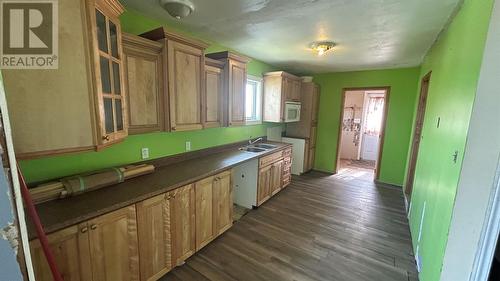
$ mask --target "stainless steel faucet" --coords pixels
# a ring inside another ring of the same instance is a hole
[[[250,138],[248,142],[250,146],[251,145],[252,145],[258,142],[263,140],[263,138],[259,137],[261,138],[258,138],[252,141]]]

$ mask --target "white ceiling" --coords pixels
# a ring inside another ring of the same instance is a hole
[[[159,6],[159,0],[120,0],[124,5],[148,16],[174,26],[188,30],[252,57],[291,71],[303,73],[312,73],[405,67],[420,65],[423,57],[447,22],[460,0],[192,0],[197,8],[193,14],[179,21],[172,18]],[[308,44],[314,40],[334,40],[338,45],[332,53],[319,57],[308,49]]]

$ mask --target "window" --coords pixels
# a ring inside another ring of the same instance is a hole
[[[245,109],[246,117],[246,124],[260,124],[262,119],[262,78],[257,77],[249,75],[247,78],[246,90],[245,99],[246,111]]]

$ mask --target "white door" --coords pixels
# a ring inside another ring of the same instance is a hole
[[[362,144],[361,158],[364,160],[373,160],[373,161],[377,160],[378,155],[379,143],[379,136],[377,135],[363,134],[363,142],[362,140],[363,146]]]

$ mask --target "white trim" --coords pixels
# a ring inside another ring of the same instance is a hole
[[[7,149],[7,153],[9,157],[9,164],[11,168],[10,171],[12,179],[13,189],[16,208],[18,218],[20,237],[25,258],[26,267],[29,280],[33,281],[35,280],[30,251],[29,242],[25,218],[24,208],[17,171],[17,165],[12,138],[12,135],[6,98],[3,84],[1,81],[0,85],[0,107],[2,115]]]
[[[263,97],[263,78],[261,77],[256,76],[248,74],[247,76],[247,80],[254,81],[258,83],[257,95],[256,100],[257,105],[256,108],[256,115],[257,119],[255,120],[247,120],[244,125],[255,125],[262,124],[262,117]]]
[[[478,250],[473,266],[469,281],[485,281],[488,279],[499,235],[500,231],[500,156],[499,158],[495,183],[491,193],[491,199],[488,205],[489,207],[486,216],[486,222],[483,228]]]

